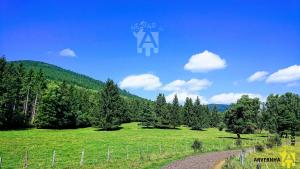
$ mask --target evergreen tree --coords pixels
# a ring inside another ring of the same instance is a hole
[[[191,120],[189,126],[194,130],[199,130],[203,128],[203,123],[201,122],[203,122],[202,118],[203,120],[202,113],[202,105],[201,105],[199,97],[197,97],[194,103],[192,110],[193,113],[189,115],[191,116],[190,118]]]
[[[170,126],[173,128],[177,128],[175,127],[179,126],[180,122],[180,107],[177,95],[175,93],[174,100],[173,98],[171,109],[169,113],[170,119],[169,117],[170,121]]]
[[[56,128],[60,129],[67,128],[75,128],[76,126],[76,116],[75,112],[73,112],[71,100],[71,92],[72,88],[68,86],[64,81],[63,83],[59,84],[59,86],[54,85],[49,87],[49,88],[42,97],[42,101],[40,107],[39,113],[37,114],[36,125],[39,128]]]
[[[105,130],[110,130],[115,129],[119,127],[121,123],[120,116],[121,107],[120,101],[121,103],[121,99],[117,85],[111,80],[107,80],[107,81],[103,90],[100,95],[101,95],[100,113],[98,115],[98,121],[99,127]]]
[[[168,128],[170,123],[169,120],[168,112],[167,109],[167,105],[165,97],[163,94],[160,94],[157,96],[155,109],[156,119],[156,127],[161,128]]]
[[[183,108],[184,116],[184,124],[188,126],[191,126],[192,124],[192,120],[194,119],[192,119],[194,116],[193,108],[193,104],[192,99],[187,97]]]
[[[34,77],[33,82],[34,83],[32,89],[32,94],[34,98],[35,99],[32,99],[31,107],[32,107],[31,114],[31,118],[30,120],[32,125],[34,122],[35,118],[38,107],[38,103],[41,98],[41,97],[43,93],[47,87],[47,83],[46,79],[42,70],[40,69],[36,74]]]
[[[150,127],[154,127],[155,125],[155,114],[153,110],[153,108],[150,103],[146,103],[146,104],[147,105],[143,106],[143,110],[141,116],[141,121],[140,125],[141,125],[148,128]]]
[[[220,122],[221,122],[220,120],[220,116],[219,114],[216,106],[215,105],[212,109],[210,115],[211,113],[210,123],[210,127],[218,127]]]

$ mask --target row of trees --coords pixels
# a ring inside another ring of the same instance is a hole
[[[164,94],[159,94],[154,104],[155,105],[149,105],[145,107],[142,116],[140,124],[145,127],[169,128],[175,128],[183,124],[195,130],[200,130],[204,128],[211,127],[217,127],[222,120],[222,114],[218,112],[216,106],[210,111],[207,105],[202,105],[198,96],[194,103],[191,98],[186,98],[184,106],[180,105],[176,94],[174,97],[172,103],[167,103]]]
[[[37,113],[38,103],[40,100],[42,94],[46,87],[46,81],[42,71],[36,72],[32,71],[25,71],[25,70],[22,64],[16,66],[12,64],[8,64],[4,58],[0,58],[0,114],[0,129],[5,129],[21,127],[27,127],[33,124],[35,118]]]
[[[119,88],[112,80],[108,80],[103,88],[98,91],[86,89],[76,86],[70,85],[64,82],[57,82],[46,80],[42,71],[25,70],[21,63],[16,65],[6,62],[5,58],[0,58],[0,129],[8,129],[35,126],[39,128],[66,128],[85,127],[94,125],[106,130],[112,130],[117,128],[124,122],[138,121],[143,127],[169,128],[175,128],[181,125],[185,125],[195,130],[200,130],[209,127],[217,127],[226,124],[227,128],[238,135],[239,138],[241,133],[252,133],[258,130],[268,130],[272,132],[282,133],[287,130],[300,130],[299,114],[300,112],[300,98],[298,94],[288,93],[281,95],[270,95],[267,99],[266,103],[262,103],[256,98],[250,98],[247,96],[243,96],[224,113],[219,113],[215,107],[210,110],[207,105],[201,104],[199,97],[194,101],[190,98],[186,98],[184,105],[180,105],[176,94],[171,103],[167,103],[164,94],[159,94],[155,102],[146,100],[121,96]]]
[[[228,129],[237,134],[237,137],[240,138],[240,134],[247,133],[252,133],[256,131],[256,130],[260,131],[264,129],[269,131],[272,133],[276,133],[281,134],[291,132],[292,130],[296,131],[300,131],[300,96],[296,94],[290,93],[286,93],[282,95],[273,95],[268,96],[266,103],[261,103],[258,98],[250,98],[246,95],[241,97],[236,103],[231,105],[230,110],[226,111],[224,121]]]

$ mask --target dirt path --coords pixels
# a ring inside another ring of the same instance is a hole
[[[176,161],[162,168],[165,169],[214,169],[214,167],[219,167],[223,165],[221,164],[223,160],[233,155],[238,155],[240,152],[240,150],[228,150],[230,151],[214,152],[203,154],[198,155],[185,158],[186,159]]]

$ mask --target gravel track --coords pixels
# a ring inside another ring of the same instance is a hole
[[[169,164],[162,168],[165,169],[213,169],[216,164],[225,159],[233,155],[237,155],[242,151],[238,150],[227,150],[229,151],[215,152],[207,153],[194,156],[192,156],[185,158],[186,159],[176,161]]]

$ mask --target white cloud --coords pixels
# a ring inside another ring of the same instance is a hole
[[[268,83],[282,83],[295,81],[300,80],[300,65],[294,65],[283,69],[281,69],[274,73],[269,76],[266,81]]]
[[[120,86],[123,90],[125,88],[129,88],[136,89],[141,88],[145,90],[153,90],[157,89],[162,85],[160,81],[159,77],[156,76],[152,74],[142,74],[138,75],[131,75],[126,77],[120,82]]]
[[[61,50],[59,53],[60,56],[73,57],[77,56],[76,55],[76,53],[71,49],[70,48],[66,48],[66,49]]]
[[[258,71],[256,72],[250,76],[247,80],[248,82],[261,81],[265,79],[266,79],[266,78],[269,73],[265,71]]]
[[[162,89],[162,90],[171,91],[198,91],[206,88],[212,85],[212,84],[213,83],[206,79],[192,79],[188,81],[181,80],[177,80],[173,81],[170,83],[165,85]]]
[[[213,53],[206,50],[203,52],[198,54],[192,55],[187,64],[185,64],[184,68],[185,70],[189,70],[193,72],[207,72],[212,70],[221,69],[226,67],[226,63],[225,59],[220,58],[218,55]]]
[[[222,93],[211,97],[210,100],[211,103],[222,104],[229,104],[234,103],[240,98],[242,97],[240,96],[247,95],[251,98],[258,98],[261,100],[259,101],[264,101],[264,97],[263,96],[259,94],[247,93]]]
[[[194,102],[198,96],[199,98],[201,103],[203,104],[207,104],[207,102],[205,98],[204,97],[197,94],[184,91],[176,91],[178,92],[173,92],[170,94],[166,96],[166,101],[171,103],[173,100],[175,94],[177,94],[178,99],[180,103],[180,104],[184,104],[185,101],[187,97],[191,98]]]

